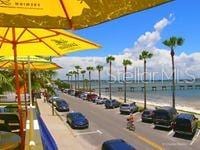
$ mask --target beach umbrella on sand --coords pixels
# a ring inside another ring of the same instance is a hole
[[[20,118],[20,134],[22,138],[23,136],[23,129],[22,112],[20,94],[20,90],[18,73],[17,56],[32,56],[36,55],[45,56],[60,56],[74,52],[83,50],[88,49],[95,49],[100,47],[100,46],[96,44],[84,39],[77,36],[69,32],[63,31],[65,30],[42,29],[20,28],[13,28],[15,27],[9,28],[1,27],[0,30],[0,56],[14,56],[14,67],[15,77],[16,91],[18,106],[18,110]]]
[[[18,62],[17,60],[18,69],[23,71],[23,79],[25,83],[24,84],[24,95],[25,103],[26,113],[27,111],[26,94],[27,88],[26,83],[26,79],[25,70],[29,71],[28,72],[29,90],[29,94],[31,98],[31,78],[30,73],[31,75],[31,70],[37,71],[40,70],[53,70],[60,69],[61,67],[55,63],[52,62],[43,58],[34,56],[21,56],[17,57]],[[3,56],[5,57],[0,57],[0,69],[9,69],[14,70],[14,57],[12,56]],[[32,104],[32,101],[31,102]]]
[[[30,1],[24,0],[16,1],[18,0],[1,0],[0,3],[0,22],[1,26],[8,27],[47,28],[51,29],[55,28],[70,29],[79,29],[88,27],[117,18],[133,13],[134,13],[157,6],[169,2],[173,0],[51,0],[51,2],[48,0],[34,0]]]

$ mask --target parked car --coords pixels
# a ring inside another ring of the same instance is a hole
[[[56,101],[55,100],[60,98],[57,96],[54,96],[50,97],[47,101],[50,103],[52,103],[52,101]]]
[[[151,109],[148,109],[144,110],[141,116],[142,122],[148,121],[153,122],[154,116],[154,111],[156,111]]]
[[[114,139],[106,141],[102,144],[102,146],[101,150],[136,150],[133,146],[129,144],[125,141],[122,139]]]
[[[109,100],[106,98],[102,98],[98,97],[95,101],[96,104],[104,104],[106,100]]]
[[[81,94],[80,97],[82,100],[87,100],[87,92],[86,94],[85,92]]]
[[[197,118],[192,114],[190,114],[182,113],[178,115],[173,123],[173,129],[175,133],[190,135],[194,135],[197,129],[197,122],[198,118]]]
[[[131,102],[133,103],[124,103],[120,105],[120,112],[121,114],[126,113],[128,114],[133,113],[138,111],[138,105],[137,107],[135,102]]]
[[[175,108],[167,106],[163,107],[161,107],[156,109],[154,112],[154,122],[153,120],[155,127],[171,128],[172,128],[172,124],[175,119],[177,115],[177,112]]]
[[[64,112],[69,111],[69,106],[67,102],[65,100],[61,99],[56,99],[55,104],[56,110],[60,112]]]
[[[69,89],[68,92],[69,95],[74,96],[75,95],[75,91],[71,89]]]
[[[68,90],[70,89],[63,89],[63,93],[68,94]]]
[[[120,104],[117,100],[113,99],[111,100],[106,100],[105,103],[105,108],[116,108],[120,106]]]
[[[81,97],[79,96],[84,92],[82,91],[75,91],[75,95],[73,96],[77,97]]]
[[[73,128],[88,128],[89,124],[88,120],[87,119],[82,113],[78,112],[70,112],[69,114],[68,112],[66,119],[67,119],[67,123]]]
[[[95,101],[98,97],[98,95],[94,94],[87,94],[87,100],[92,102],[96,102]]]

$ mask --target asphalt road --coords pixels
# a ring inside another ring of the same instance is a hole
[[[186,137],[175,135],[173,131],[160,129],[155,129],[153,124],[149,123],[143,123],[140,118],[141,114],[136,112],[135,116],[136,120],[135,126],[136,124],[136,131],[130,131],[126,129],[126,121],[127,115],[121,115],[119,112],[119,108],[113,109],[105,109],[104,105],[97,105],[93,103],[86,101],[81,100],[78,98],[63,94],[60,94],[60,97],[64,99],[69,103],[71,111],[77,111],[81,112],[88,118],[89,122],[89,128],[82,130],[71,130],[73,135],[77,137],[81,138],[90,144],[96,149],[100,149],[103,142],[110,139],[121,138],[129,143],[139,150],[163,149],[170,150],[198,150],[200,143],[200,131],[199,129],[193,138]],[[66,113],[61,113],[61,117],[65,120]]]

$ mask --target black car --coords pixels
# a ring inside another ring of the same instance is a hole
[[[144,110],[141,116],[142,121],[145,122],[146,121],[153,122],[154,116],[154,110],[150,109],[146,109],[148,110]]]
[[[113,99],[111,100],[106,100],[105,103],[105,108],[116,108],[120,106],[120,104],[117,100]]]
[[[167,106],[165,106],[163,107],[157,108],[154,112],[154,118],[153,120],[155,127],[172,128],[172,124],[175,119],[177,115],[177,112],[175,108]]]
[[[73,128],[87,128],[89,127],[89,123],[87,119],[84,115],[79,112],[71,112],[67,114],[66,119],[67,119],[67,123]]]
[[[55,99],[57,100],[53,102],[55,102],[54,106],[55,105],[57,111],[62,112],[70,111],[69,110],[69,106],[67,102],[65,100],[61,99]]]
[[[173,129],[175,133],[183,134],[188,135],[194,135],[197,129],[197,122],[198,118],[197,118],[192,114],[190,114],[182,113],[178,115],[175,120],[173,124]]]
[[[112,139],[114,140],[109,140],[104,142],[102,145],[102,146],[101,150],[135,150],[135,148],[131,145],[127,143],[127,142],[122,139]]]

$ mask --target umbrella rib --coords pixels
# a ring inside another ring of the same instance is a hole
[[[2,66],[1,64],[0,68],[5,66],[5,65],[9,63],[9,61],[5,62]]]
[[[60,56],[62,54],[60,54],[49,45],[39,37],[32,32],[28,29],[27,30],[27,31],[37,38],[37,39],[48,47],[52,50],[58,55]]]
[[[74,30],[75,28],[73,25],[72,21],[69,17],[69,15],[64,5],[63,0],[60,0],[60,3],[62,7],[66,17],[69,22],[71,29]]]
[[[18,44],[27,43],[27,42],[30,42],[30,43],[35,43],[39,41],[35,41],[35,40],[38,40],[38,38],[35,38],[35,39],[29,39],[30,40],[20,41],[20,42],[18,42]],[[40,39],[50,38],[51,37],[57,36],[57,34],[54,35],[45,36],[40,38]],[[39,42],[40,42],[40,41]]]
[[[19,41],[20,39],[27,29],[28,28],[24,28],[24,29],[18,37],[16,41]]]
[[[5,40],[7,40],[6,37],[9,30],[9,27],[8,27],[3,37],[1,35],[2,40],[0,45],[0,49],[1,48]],[[10,40],[10,42],[11,42],[11,41]]]
[[[76,37],[66,34],[60,32],[50,29],[45,29],[53,32],[54,32],[58,34],[60,34],[74,39],[79,40],[83,42],[85,42],[89,44],[91,44],[98,47],[102,47],[100,45],[90,42],[86,40],[82,39],[78,37]]]

